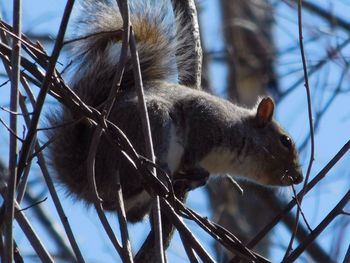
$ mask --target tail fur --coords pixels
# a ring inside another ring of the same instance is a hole
[[[77,22],[76,32],[78,32],[74,37],[78,41],[74,41],[72,47],[72,57],[74,66],[72,81],[73,88],[80,90],[85,89],[84,93],[90,92],[90,95],[94,93],[91,89],[106,89],[110,88],[107,83],[112,84],[113,77],[115,74],[120,55],[122,39],[112,32],[122,29],[123,23],[116,1],[90,1],[81,2],[82,10]],[[173,81],[177,79],[177,67],[181,67],[183,73],[188,71],[186,70],[191,64],[191,54],[184,52],[186,49],[186,27],[181,30],[176,30],[176,25],[181,25],[181,14],[174,14],[170,5],[161,0],[152,1],[153,5],[148,1],[135,1],[130,3],[130,19],[136,38],[142,76],[144,82],[151,80],[162,80]],[[131,60],[129,53],[124,73],[122,84],[122,88],[128,88],[134,84],[133,75],[133,66]],[[181,48],[181,56],[175,56]],[[107,87],[101,87],[101,83],[103,83]],[[84,87],[79,88],[82,84]]]
[[[82,8],[77,25],[71,52],[73,64],[71,86],[80,98],[90,106],[96,107],[102,104],[107,98],[113,83],[119,59],[122,41],[119,36],[113,34],[113,32],[122,28],[123,23],[116,3],[100,0],[86,0],[81,2]],[[171,7],[165,5],[162,0],[149,0],[153,3],[158,3],[154,7],[141,1],[139,4],[130,4],[130,16],[137,43],[143,80],[144,82],[158,80],[166,81],[177,77],[176,67],[180,66],[184,68],[191,64],[191,56],[186,54],[182,49],[186,50],[186,27],[181,30],[177,30],[174,24],[181,24],[175,19],[180,19],[181,15],[173,15]],[[89,120],[85,118],[81,119],[67,108],[63,107],[55,114],[51,112],[47,116],[49,125],[57,128],[47,130],[47,136],[55,139],[49,148],[52,167],[56,170],[58,180],[69,189],[69,193],[90,203],[94,200],[87,181],[87,170],[86,162],[94,129]],[[121,176],[121,183],[126,190],[123,194],[125,199],[131,198],[139,193],[143,188],[141,178],[114,148],[110,144],[104,136],[102,136],[96,156],[96,183],[98,187],[100,196],[107,204],[115,202],[115,186],[113,177],[118,168],[129,176]],[[126,121],[121,121],[117,124],[126,132],[134,129],[133,134],[129,131],[128,136],[137,142],[141,132],[137,129],[139,120],[133,117],[134,113],[125,112],[134,120],[130,123]],[[122,82],[122,89],[130,88],[134,85],[132,65],[129,55]],[[140,220],[149,207],[145,205],[134,215],[129,214],[128,220]],[[116,115],[111,120],[124,120],[122,116]],[[142,143],[136,145],[138,151],[142,153]],[[183,55],[175,57],[180,48]],[[113,209],[108,205],[105,209]],[[145,90],[148,86],[145,82]],[[130,109],[136,109],[131,105]],[[116,109],[113,113],[118,113]]]

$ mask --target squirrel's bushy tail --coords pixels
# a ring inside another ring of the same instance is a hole
[[[101,90],[101,84],[111,83],[115,74],[120,54],[122,41],[120,35],[112,33],[122,29],[123,23],[116,1],[95,1],[89,0],[81,3],[82,10],[77,22],[76,31],[72,45],[72,59],[74,66],[74,75],[71,83],[76,90],[85,89],[84,93],[88,91],[86,85],[90,86],[90,92],[94,87],[94,82]],[[181,25],[181,14],[174,14],[170,6],[163,0],[153,1],[137,1],[130,3],[130,19],[135,35],[138,50],[143,81],[154,80],[175,80],[177,76],[177,67],[181,67],[182,72],[187,72],[186,68],[191,64],[191,54],[186,54],[186,28],[177,29],[175,25]],[[133,67],[129,52],[122,83],[122,88],[126,88],[133,85]],[[79,89],[80,85],[85,85]]]

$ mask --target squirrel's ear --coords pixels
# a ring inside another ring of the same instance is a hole
[[[262,99],[257,108],[256,118],[259,124],[261,125],[265,125],[272,120],[274,109],[274,103],[271,97],[266,97]]]

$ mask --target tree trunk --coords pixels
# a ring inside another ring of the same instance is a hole
[[[276,82],[273,70],[274,48],[271,31],[272,25],[272,8],[267,0],[232,1],[221,0],[222,19],[227,51],[227,58],[229,70],[227,85],[228,92],[230,99],[246,106],[254,106],[258,97],[266,94],[267,87],[276,88]],[[248,242],[271,218],[274,214],[269,207],[256,193],[261,187],[245,181],[238,181],[244,191],[243,197],[234,189],[230,183],[224,180],[209,183],[208,190],[214,214],[214,220],[232,232],[244,242]],[[256,250],[265,256],[268,256],[269,248],[269,236],[257,245]],[[218,246],[217,251],[220,262],[227,262],[233,255],[223,248]]]

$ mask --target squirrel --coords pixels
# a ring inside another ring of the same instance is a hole
[[[178,84],[175,80],[178,76],[176,65],[185,71],[193,61],[190,54],[186,54],[186,28],[174,30],[171,20],[181,20],[181,14],[177,14],[171,19],[163,7],[151,7],[142,3],[131,7],[130,19],[137,43],[145,97],[151,127],[156,163],[166,171],[172,179],[181,179],[182,171],[199,171],[199,176],[213,174],[227,174],[240,176],[264,185],[287,186],[302,182],[303,178],[295,145],[291,138],[273,118],[275,105],[270,97],[261,98],[255,107],[250,109],[236,105],[227,100],[200,90]],[[83,6],[83,12],[78,21],[78,31],[81,37],[73,43],[72,60],[74,65],[74,72],[70,84],[75,93],[88,105],[97,108],[105,102],[112,87],[121,49],[121,39],[112,34],[99,34],[99,32],[111,32],[122,29],[123,22],[115,1],[87,1]],[[56,138],[50,147],[50,155],[53,167],[61,181],[75,197],[91,203],[94,199],[88,184],[86,160],[94,128],[87,118],[79,120],[66,108],[62,107],[57,114],[52,114],[49,118],[50,125],[58,127],[49,131],[51,136]],[[144,187],[144,180],[125,159],[121,154],[111,147],[109,141],[102,135],[96,155],[95,174],[98,193],[103,201],[104,209],[112,211],[116,209],[116,184],[113,178],[119,170],[127,220],[131,222],[140,221],[150,211],[152,199]],[[138,153],[145,154],[145,146],[139,113],[132,69],[133,65],[129,53],[119,93],[108,120],[114,123],[126,134]],[[72,126],[61,124],[76,121]],[[179,50],[183,51],[180,56],[176,56]]]

